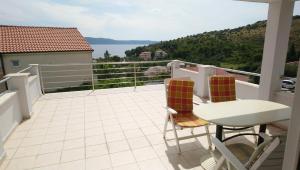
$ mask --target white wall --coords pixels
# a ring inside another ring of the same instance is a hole
[[[194,89],[194,93],[200,96],[200,88],[201,84],[200,77],[198,72],[188,70],[180,68],[179,69],[175,69],[173,73],[173,76],[174,78],[179,77],[189,77],[195,82]]]
[[[242,99],[258,99],[259,95],[259,85],[247,82],[236,80],[236,92],[237,98]]]
[[[197,65],[199,71],[198,72],[180,68],[173,67],[173,77],[189,77],[195,82],[195,86],[194,90],[195,94],[201,97],[207,97],[209,96],[208,91],[209,93],[208,86],[208,77],[214,74],[214,67],[203,65]],[[244,99],[258,99],[259,91],[259,85],[242,81],[236,80],[236,88],[237,98]]]
[[[38,76],[36,75],[32,76],[30,76],[28,81],[29,83],[29,92],[31,104],[34,104],[41,95],[42,97],[42,94],[40,84],[40,80]]]
[[[3,93],[2,93],[0,97],[0,133],[2,137],[1,141],[2,139],[3,143],[6,139],[18,124],[21,122],[22,118],[22,114],[20,110],[20,105],[19,101],[18,94],[19,93],[11,91],[7,91]]]
[[[21,53],[5,54],[1,54],[3,55],[4,63],[6,74],[11,73],[15,73],[21,70],[26,68],[31,64],[59,64],[80,63],[91,63],[92,61],[92,52],[90,51],[81,51],[77,52],[57,52],[37,53]],[[13,67],[11,61],[12,60],[19,60],[20,62],[20,66],[18,67]]]
[[[275,93],[273,97],[273,99],[274,101],[282,104],[287,105],[291,107],[293,106],[294,95],[295,94],[287,91],[281,91],[276,93]],[[283,129],[287,130],[289,125],[289,121],[290,123],[289,119],[288,121],[284,121],[273,123],[275,125]]]

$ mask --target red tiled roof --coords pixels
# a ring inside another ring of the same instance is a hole
[[[0,25],[0,53],[11,53],[34,52],[50,52],[73,51],[94,51],[85,39],[76,28],[71,28],[49,27],[43,27],[21,26],[12,26]]]

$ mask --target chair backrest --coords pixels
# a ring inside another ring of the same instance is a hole
[[[193,110],[193,92],[194,82],[190,80],[181,80],[171,79],[169,83],[167,93],[167,106],[171,108],[178,112],[179,114],[183,113],[191,113]]]
[[[231,101],[236,100],[236,99],[235,78],[231,76],[224,76],[214,75],[209,78],[209,93],[211,102],[220,102]]]
[[[166,96],[166,101],[168,101],[168,96],[167,98],[168,94],[167,91],[168,93],[168,87],[170,80],[191,80],[191,78],[189,77],[177,77],[175,78],[170,78],[164,79],[165,90],[166,94],[165,92]]]

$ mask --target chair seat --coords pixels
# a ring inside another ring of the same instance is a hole
[[[183,113],[180,113],[172,115],[173,117],[173,119],[176,125],[183,127],[197,127],[202,126],[208,124],[208,122],[198,117],[192,113],[187,113],[181,114]]]

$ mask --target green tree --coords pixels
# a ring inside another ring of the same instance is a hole
[[[107,49],[104,54],[104,59],[107,61],[109,61],[111,55],[108,51]]]

